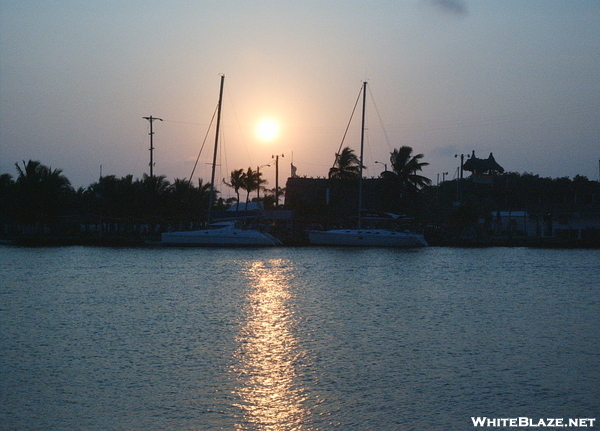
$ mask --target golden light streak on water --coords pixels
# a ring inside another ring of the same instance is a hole
[[[252,262],[247,272],[251,283],[251,290],[247,298],[248,302],[247,315],[238,339],[239,347],[236,353],[236,358],[239,362],[235,369],[239,384],[236,393],[242,401],[238,406],[244,413],[244,421],[236,427],[241,430],[253,429],[266,430],[296,430],[303,429],[302,424],[306,423],[310,412],[302,405],[305,400],[304,390],[298,382],[297,362],[300,352],[297,340],[292,331],[294,319],[288,303],[291,297],[287,280],[286,267],[290,266],[283,260],[274,260],[267,262]]]

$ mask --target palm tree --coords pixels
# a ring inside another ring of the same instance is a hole
[[[9,219],[11,214],[14,210],[13,208],[14,204],[15,194],[15,182],[10,174],[2,174],[0,177],[0,221],[4,221]]]
[[[133,184],[135,192],[135,197],[137,201],[139,214],[149,222],[152,223],[158,222],[164,214],[165,205],[164,201],[170,188],[170,183],[164,175],[156,176],[157,175],[150,176],[144,173],[141,179],[137,179]]]
[[[210,182],[205,183],[204,184],[202,179],[200,177],[198,180],[198,185],[197,189],[199,197],[202,201],[208,203],[210,199],[211,188],[214,195],[215,199],[220,192],[215,188],[211,186]]]
[[[159,196],[163,194],[168,190],[170,186],[170,181],[166,180],[166,176],[163,175],[157,176],[156,175],[150,176],[144,173],[142,179],[139,183],[144,192],[152,196]]]
[[[401,148],[393,150],[390,157],[391,165],[392,170],[381,173],[382,180],[381,189],[384,208],[388,211],[395,212],[404,212],[413,213],[417,211],[420,200],[419,195],[420,190],[431,183],[429,179],[419,174],[423,167],[429,164],[422,161],[423,154],[412,155],[412,147],[406,146],[402,146]]]
[[[177,216],[180,216],[185,213],[189,213],[191,209],[193,209],[195,205],[195,198],[197,194],[197,190],[190,181],[184,178],[182,179],[176,178],[174,182],[170,186],[168,192],[168,202],[171,209],[175,211]]]
[[[26,164],[23,160],[23,169],[17,162],[15,165],[19,175],[16,181],[21,188],[26,188],[30,190],[34,190],[41,191],[41,189],[46,189],[43,191],[48,191],[63,192],[71,189],[70,181],[62,174],[62,170],[58,169],[53,170],[49,167],[43,165],[38,161],[29,160]]]
[[[251,192],[260,189],[261,185],[266,183],[266,180],[262,179],[261,176],[262,174],[258,171],[253,171],[251,167],[249,167],[243,177],[243,184],[242,188],[247,191],[246,204],[246,208],[249,201],[249,196]]]
[[[404,192],[410,192],[418,190],[426,186],[431,184],[431,180],[421,175],[417,174],[424,167],[429,165],[429,163],[420,161],[425,156],[422,154],[412,155],[413,148],[409,146],[403,146],[399,149],[394,149],[390,157],[392,171],[387,171],[382,173],[383,178],[394,180],[400,185]]]
[[[38,161],[29,160],[27,163],[23,160],[22,167],[17,163],[15,165],[17,169],[18,176],[15,182],[16,188],[17,198],[20,202],[20,206],[23,216],[28,220],[36,219],[45,215],[57,215],[61,213],[65,213],[65,205],[70,193],[75,193],[68,178],[62,174],[62,170],[58,169],[52,169],[42,164]]]
[[[199,179],[199,186],[195,187],[192,182],[186,179],[180,179],[176,178],[174,182],[170,185],[166,195],[165,206],[165,210],[171,220],[180,221],[190,221],[199,219],[209,202],[210,184],[203,184],[202,179]]]
[[[90,200],[92,211],[104,217],[122,217],[125,203],[121,195],[122,191],[121,182],[115,175],[107,175],[102,177],[96,182],[92,183],[87,189],[86,193]],[[126,203],[131,206],[133,202],[130,201]]]
[[[268,183],[268,181],[267,180],[262,178],[262,171],[261,173],[258,167],[257,170],[253,172],[255,185],[255,189],[257,192],[257,200],[259,197],[259,192],[262,188],[264,191],[264,186],[262,186]]]
[[[334,166],[329,171],[329,178],[339,180],[358,180],[360,173],[360,162],[357,156],[351,148],[345,147],[342,152],[336,155],[336,160]]]
[[[237,205],[236,209],[239,209],[240,195],[239,190],[244,188],[245,184],[245,174],[242,168],[231,172],[230,177],[229,183],[224,180],[223,178],[223,182],[228,186],[233,188],[237,196]]]

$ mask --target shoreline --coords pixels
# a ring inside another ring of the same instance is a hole
[[[574,239],[548,238],[514,237],[489,237],[484,239],[468,238],[454,238],[450,239],[434,238],[426,239],[431,247],[483,248],[492,247],[519,247],[565,249],[600,249],[600,241],[589,241]],[[77,246],[151,248],[162,247],[157,237],[138,237],[116,236],[94,237],[60,236],[20,236],[9,238],[0,238],[0,245],[27,247],[60,247]],[[285,241],[281,247],[299,247],[312,246],[307,240]]]

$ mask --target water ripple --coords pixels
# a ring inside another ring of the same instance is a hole
[[[0,429],[137,430],[366,430],[456,430],[472,428],[471,416],[506,417],[600,417],[600,339],[598,332],[600,270],[599,250],[467,249],[431,248],[414,251],[355,249],[288,248],[260,250],[46,248],[40,249],[1,247],[0,258]]]

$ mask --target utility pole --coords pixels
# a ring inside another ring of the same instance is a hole
[[[157,120],[162,121],[164,121],[160,118],[154,117],[152,116],[148,116],[150,117],[141,117],[144,119],[148,120],[150,124],[150,133],[149,131],[150,139],[150,164],[149,162],[150,170],[150,177],[153,177],[153,168],[154,164],[153,159],[153,152],[154,148],[153,143],[153,122]]]
[[[278,163],[279,155],[272,155],[272,160],[273,158],[275,159],[276,175],[275,195],[275,207],[278,208],[279,202],[279,195],[278,176]],[[281,157],[284,157],[283,153],[282,155],[281,153]]]
[[[460,154],[460,175],[459,177],[461,181],[463,178],[463,170],[464,160],[465,154]],[[457,154],[455,154],[455,158],[459,157],[459,155]],[[468,154],[467,157],[469,157]]]
[[[267,165],[262,165],[257,167],[257,177],[260,182],[260,168],[263,167],[270,167],[270,164],[265,164]],[[257,189],[257,200],[260,200],[260,183]]]
[[[463,179],[463,175],[464,167],[463,169],[465,154],[460,154],[460,162],[459,173],[459,177],[457,180],[457,205],[460,205],[461,197],[460,188],[460,184]],[[455,154],[455,158],[458,158],[459,156],[458,154]],[[467,155],[465,156],[468,158],[471,156]]]

